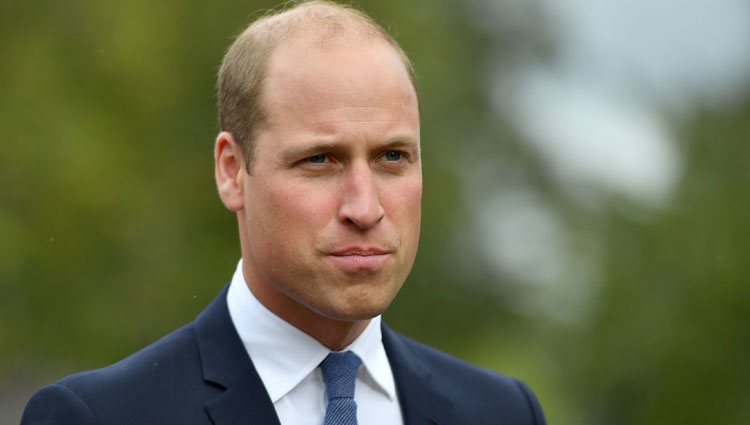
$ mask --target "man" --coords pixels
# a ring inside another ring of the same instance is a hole
[[[218,77],[221,129],[215,144],[215,175],[220,199],[238,218],[242,257],[232,281],[194,322],[122,361],[103,369],[73,375],[41,390],[30,400],[22,424],[427,424],[545,424],[539,405],[529,389],[518,381],[476,368],[399,335],[382,325],[379,317],[396,295],[412,267],[418,246],[422,186],[418,100],[410,61],[396,43],[362,11],[315,0],[260,19],[241,34],[227,52]]]

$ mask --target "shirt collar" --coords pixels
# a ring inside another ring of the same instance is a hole
[[[275,403],[291,391],[325,359],[330,350],[314,339],[274,314],[258,301],[247,285],[242,272],[242,260],[240,260],[233,276],[227,296],[229,312],[236,329],[273,403]],[[381,323],[381,315],[372,319],[361,335],[351,344],[342,351],[351,350],[361,358],[363,367],[360,371],[360,376],[365,383],[372,386],[394,400],[396,396],[395,384],[382,342]]]

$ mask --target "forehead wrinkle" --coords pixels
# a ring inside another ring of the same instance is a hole
[[[348,37],[344,36],[327,41],[325,46],[317,45],[304,37],[297,36],[286,39],[276,47],[269,60],[267,78],[285,78],[290,82],[300,84],[306,81],[303,76],[311,71],[310,67],[316,65],[316,59],[324,57],[325,65],[314,70],[330,78],[334,78],[342,86],[353,84],[357,78],[361,78],[359,73],[345,73],[340,71],[346,69],[352,64],[349,57],[354,56],[365,62],[357,64],[364,69],[368,69],[379,64],[388,63],[393,65],[393,69],[403,73],[405,78],[409,81],[409,75],[394,48],[384,40],[373,38]],[[366,57],[360,54],[367,51]],[[299,64],[305,64],[302,69]]]
[[[395,120],[412,114],[409,102],[405,99],[401,100],[400,97],[389,98],[385,100],[372,96],[342,93],[329,99],[324,99],[322,94],[317,91],[293,90],[290,97],[267,99],[269,124],[278,123],[282,116],[288,113],[308,124],[326,123],[361,122],[391,122]],[[401,111],[399,116],[393,116],[393,109]],[[352,104],[352,98],[357,97],[357,104]],[[365,115],[368,119],[361,119]],[[287,120],[282,124],[289,124]]]
[[[394,121],[390,120],[378,120],[374,119],[368,120],[361,120],[345,119],[336,121],[336,120],[325,121],[319,122],[320,125],[331,124],[354,123],[352,124],[361,123],[390,123]]]
[[[266,87],[274,84],[294,88],[291,97],[301,98],[326,99],[337,101],[347,101],[354,97],[365,98],[374,98],[381,91],[373,87],[362,87],[362,77],[359,73],[338,71],[346,68],[350,63],[344,63],[343,53],[322,55],[325,59],[325,67],[318,59],[321,55],[308,52],[292,51],[294,52],[278,52],[287,54],[287,57],[273,58],[265,83]],[[381,84],[387,77],[375,74],[373,80],[367,80],[370,86]],[[405,100],[409,99],[412,94],[409,90],[399,94],[398,98]],[[310,73],[317,74],[317,79],[310,79]],[[306,70],[300,70],[297,66],[308,66]],[[369,58],[370,62],[375,63],[375,59]],[[360,68],[366,68],[365,64],[361,64]],[[294,60],[290,58],[291,55],[296,56]],[[328,84],[321,84],[322,80]]]
[[[298,37],[284,41],[275,51],[271,57],[262,95],[267,113],[267,124],[279,131],[279,135],[301,130],[311,136],[344,134],[346,139],[357,138],[360,132],[374,132],[376,139],[384,138],[393,132],[415,125],[417,138],[419,122],[418,101],[408,75],[392,46],[384,42],[377,42],[365,48],[349,39],[338,38],[336,45],[327,50],[316,47],[309,48],[309,42]],[[358,125],[372,125],[367,129],[352,128]]]

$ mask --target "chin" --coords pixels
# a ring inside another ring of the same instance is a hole
[[[390,304],[392,298],[386,300],[373,300],[369,302],[362,299],[358,299],[352,302],[344,304],[339,301],[333,305],[329,305],[317,310],[318,313],[330,319],[342,321],[356,321],[369,320],[383,313]]]

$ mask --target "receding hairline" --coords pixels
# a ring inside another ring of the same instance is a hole
[[[382,37],[386,39],[391,37],[375,21],[363,12],[350,6],[318,0],[299,3],[294,1],[295,7],[274,11],[270,11],[253,22],[243,33],[257,37],[268,37],[281,41],[299,31],[307,30],[318,31],[330,36],[359,33],[362,37]]]
[[[415,75],[411,61],[393,37],[371,17],[364,12],[353,7],[324,0],[296,1],[285,4],[281,8],[268,11],[253,22],[235,39],[224,57],[218,76],[218,94],[221,129],[232,132],[239,142],[249,169],[255,137],[267,120],[263,105],[263,86],[268,73],[271,56],[288,40],[304,37],[311,47],[325,48],[331,43],[339,41],[354,41],[368,43],[382,41],[387,43],[399,57],[406,71],[415,94],[418,98]],[[242,123],[238,112],[245,113],[248,124]],[[229,106],[225,105],[225,100],[229,100]]]
[[[250,42],[258,46],[262,57],[260,73],[264,79],[270,57],[284,41],[301,34],[314,36],[310,39],[312,45],[325,46],[329,42],[349,37],[356,37],[361,41],[373,42],[380,40],[387,42],[401,58],[416,93],[416,79],[410,59],[389,32],[363,11],[346,4],[341,4],[326,0],[292,0],[283,4],[278,8],[270,9],[266,11],[237,36],[224,57],[219,72],[219,85],[222,82],[232,51],[243,44]]]

